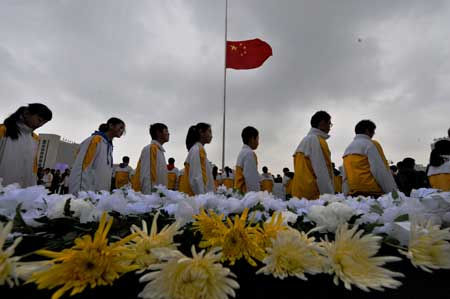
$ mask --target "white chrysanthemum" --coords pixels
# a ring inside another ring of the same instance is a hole
[[[283,279],[289,276],[295,276],[301,279],[306,280],[305,274],[315,274],[323,272],[323,268],[325,259],[319,252],[321,251],[317,243],[315,243],[313,238],[309,238],[305,233],[301,233],[293,229],[286,230],[278,231],[276,238],[272,240],[272,247],[267,248],[268,255],[264,258],[263,262],[265,266],[256,272],[257,274],[262,273],[268,275],[272,275],[277,278]]]
[[[450,269],[450,243],[448,242],[450,239],[450,228],[440,229],[439,225],[433,225],[431,220],[422,224],[416,220],[411,221],[411,228],[408,251],[399,251],[408,257],[414,266],[419,267],[425,271],[431,272],[431,269]]]
[[[206,254],[204,250],[197,254],[193,245],[192,248],[192,258],[187,257],[177,250],[173,250],[161,248],[153,250],[153,254],[163,261],[159,264],[152,265],[149,269],[156,270],[141,277],[140,282],[150,281],[139,295],[140,298],[163,299],[201,298],[204,299],[226,299],[230,296],[235,297],[235,289],[239,288],[238,283],[233,279],[235,276],[229,269],[222,266],[219,262],[221,255],[218,248],[212,249]]]
[[[338,226],[347,222],[355,213],[353,209],[347,205],[339,202],[334,202],[326,206],[316,205],[311,207],[309,215],[308,213],[308,218],[315,222],[317,226],[322,228],[321,230],[329,231],[330,232],[334,232]]]
[[[402,260],[400,258],[391,256],[375,257],[380,247],[379,243],[382,237],[369,234],[363,236],[363,230],[356,231],[359,227],[355,226],[351,229],[347,229],[349,225],[345,224],[337,228],[335,242],[323,242],[323,246],[328,259],[329,273],[334,275],[334,282],[337,286],[340,279],[343,281],[346,288],[350,290],[352,284],[365,291],[373,289],[382,291],[385,288],[396,288],[402,284],[393,277],[403,277],[403,274],[391,271],[382,267],[385,263]]]
[[[13,224],[11,221],[4,226],[0,222],[0,285],[4,285],[6,282],[12,288],[15,284],[18,285],[18,281],[16,271],[16,265],[20,257],[13,257],[14,252],[15,248],[19,243],[23,239],[20,237],[14,240],[13,244],[4,250],[3,246],[8,236],[11,231]]]

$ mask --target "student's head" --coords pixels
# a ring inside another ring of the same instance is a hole
[[[45,173],[49,173],[50,172],[50,168],[46,168],[45,171]]]
[[[329,133],[331,128],[333,124],[331,122],[331,117],[327,112],[323,111],[317,111],[312,117],[310,122],[311,126],[312,127],[320,130],[326,133]]]
[[[125,130],[125,123],[120,119],[115,117],[111,117],[107,122],[100,125],[98,130],[104,133],[110,137],[111,139],[116,137],[119,138],[124,134]]]
[[[391,172],[395,174],[395,172],[396,174],[398,169],[397,166],[393,165],[391,165],[390,168]]]
[[[440,166],[445,163],[445,160],[443,156],[449,156],[450,154],[450,140],[440,140],[435,144],[435,148],[432,151],[430,155],[430,165],[436,167]]]
[[[125,164],[129,164],[130,158],[127,156],[125,156],[122,158],[122,162]]]
[[[257,149],[257,148],[259,144],[259,133],[257,129],[253,127],[249,126],[246,126],[242,131],[241,135],[243,143],[247,145],[252,149],[254,150]]]
[[[414,169],[415,165],[415,160],[413,158],[407,157],[408,158],[404,158],[402,162],[402,167],[405,169]]]
[[[286,176],[286,173],[290,171],[289,168],[285,167],[284,169],[283,167],[283,172]]]
[[[224,169],[226,176],[228,177],[231,172],[232,174],[232,169],[230,167],[226,166]]]
[[[290,172],[290,171],[286,173],[286,175],[288,178],[293,179],[294,177],[294,172]]]
[[[168,128],[165,124],[161,123],[155,123],[151,125],[150,124],[149,132],[152,139],[157,141],[161,144],[163,144],[169,141],[170,134],[169,133]]]
[[[369,120],[360,120],[355,127],[355,134],[364,134],[370,137],[371,138],[374,136],[376,127],[375,123]]]
[[[265,165],[262,169],[263,173],[266,173],[264,174],[268,173],[268,169]]]
[[[168,163],[172,165],[174,165],[175,161],[176,160],[172,157],[168,159]]]
[[[191,126],[188,131],[186,138],[186,146],[187,150],[191,150],[190,149],[195,143],[199,142],[204,145],[204,144],[208,144],[211,142],[212,138],[212,132],[211,127],[209,124],[205,123],[198,123],[198,124]]]
[[[52,111],[48,107],[43,104],[37,103],[32,103],[27,106],[23,106],[4,120],[4,124],[6,128],[6,136],[12,139],[17,139],[21,133],[17,124],[18,121],[20,121],[33,130],[35,130],[43,125],[52,119]]]

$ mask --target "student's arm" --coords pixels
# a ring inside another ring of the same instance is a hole
[[[320,194],[334,194],[334,190],[327,167],[322,149],[320,143],[318,139],[320,137],[314,137],[316,138],[311,138],[310,143],[311,148],[310,159],[314,173],[315,173]]]
[[[200,154],[198,148],[199,147],[192,148],[192,152],[190,156],[189,165],[189,182],[192,190],[194,194],[201,194],[205,193],[204,183],[203,182],[202,169],[200,159]]]
[[[371,145],[369,148],[367,153],[370,166],[370,170],[375,179],[385,193],[388,193],[397,189],[397,187],[391,173],[387,169],[380,154],[377,149],[375,145]]]
[[[260,176],[257,169],[257,162],[255,158],[255,154],[252,152],[248,152],[243,162],[243,169],[245,181],[247,189],[247,191],[260,191]]]

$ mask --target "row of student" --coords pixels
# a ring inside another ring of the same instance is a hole
[[[38,136],[32,132],[43,125],[52,118],[52,112],[44,104],[32,104],[20,108],[6,119],[0,127],[0,175],[6,184],[18,182],[24,187],[36,184]],[[368,195],[375,196],[395,190],[396,186],[380,144],[372,139],[376,128],[375,123],[365,119],[355,126],[356,137],[345,151],[343,158],[343,192],[350,195]],[[320,194],[334,193],[334,178],[330,152],[327,141],[332,124],[330,115],[324,111],[318,111],[311,118],[311,129],[307,136],[301,141],[294,154],[294,166],[295,174],[292,180],[292,196],[311,199],[318,198]],[[82,190],[109,190],[111,185],[113,139],[121,137],[125,129],[125,123],[117,118],[110,118],[106,124],[102,124],[97,131],[81,143],[79,152],[69,178],[69,192],[76,193]],[[211,125],[203,123],[190,127],[186,139],[187,154],[183,179],[179,184],[179,190],[191,195],[214,191],[214,182],[211,165],[206,156],[205,145],[210,143],[212,138]],[[154,124],[150,129],[151,143],[143,149],[132,184],[135,189],[147,193],[151,192],[152,187],[159,184],[167,185],[167,169],[165,161],[163,144],[169,140],[168,128],[162,124]],[[242,132],[243,147],[237,159],[234,187],[244,192],[251,191],[258,191],[260,187],[257,172],[257,158],[254,150],[259,146],[259,134],[255,128],[247,127]],[[428,173],[432,187],[450,191],[450,155],[448,141],[444,140],[432,151]]]

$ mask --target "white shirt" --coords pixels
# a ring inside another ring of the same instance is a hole
[[[296,150],[296,153],[300,152],[310,159],[313,170],[317,178],[316,182],[318,186],[320,194],[334,194],[334,185],[333,180],[330,176],[329,172],[319,140],[319,136],[324,137],[322,138],[327,139],[331,136],[316,128],[311,128],[307,136],[303,138]]]
[[[168,181],[167,174],[168,173],[166,163],[165,155],[165,151],[162,145],[156,140],[152,140],[150,144],[144,147],[141,153],[140,160],[141,164],[140,173],[140,181],[141,189],[143,194],[151,194],[153,186],[162,185],[167,186]],[[157,145],[158,149],[156,156],[156,178],[151,178],[151,164],[155,162],[152,161],[151,152],[151,145]]]
[[[37,176],[33,171],[35,163],[35,158],[37,154],[38,145],[38,141],[35,140],[32,135],[33,130],[21,122],[17,122],[17,124],[21,133],[15,141],[9,137],[0,138],[0,177],[3,178],[3,185],[5,186],[14,183],[18,183],[23,188],[36,185],[37,181]]]
[[[348,155],[354,154],[366,156],[368,157],[370,168],[371,173],[383,191],[383,192],[388,193],[392,191],[397,189],[395,181],[391,173],[390,169],[387,169],[385,164],[377,148],[368,135],[364,134],[356,134],[355,138],[346,149],[344,153],[344,157]],[[348,184],[344,167],[343,176],[343,188],[344,194],[348,194]]]
[[[244,144],[239,154],[237,159],[236,166],[242,168],[246,186],[247,192],[254,191],[260,191],[260,176],[257,167],[257,162],[254,151],[247,145]]]
[[[196,144],[192,146],[185,161],[189,166],[189,181],[192,191],[196,194],[201,194],[214,191],[214,180],[212,174],[212,167],[209,161],[206,156],[205,167],[207,180],[206,184],[204,183],[202,173],[202,167],[200,159],[200,149],[204,149],[203,145],[199,141]],[[206,155],[206,150],[204,154]]]

